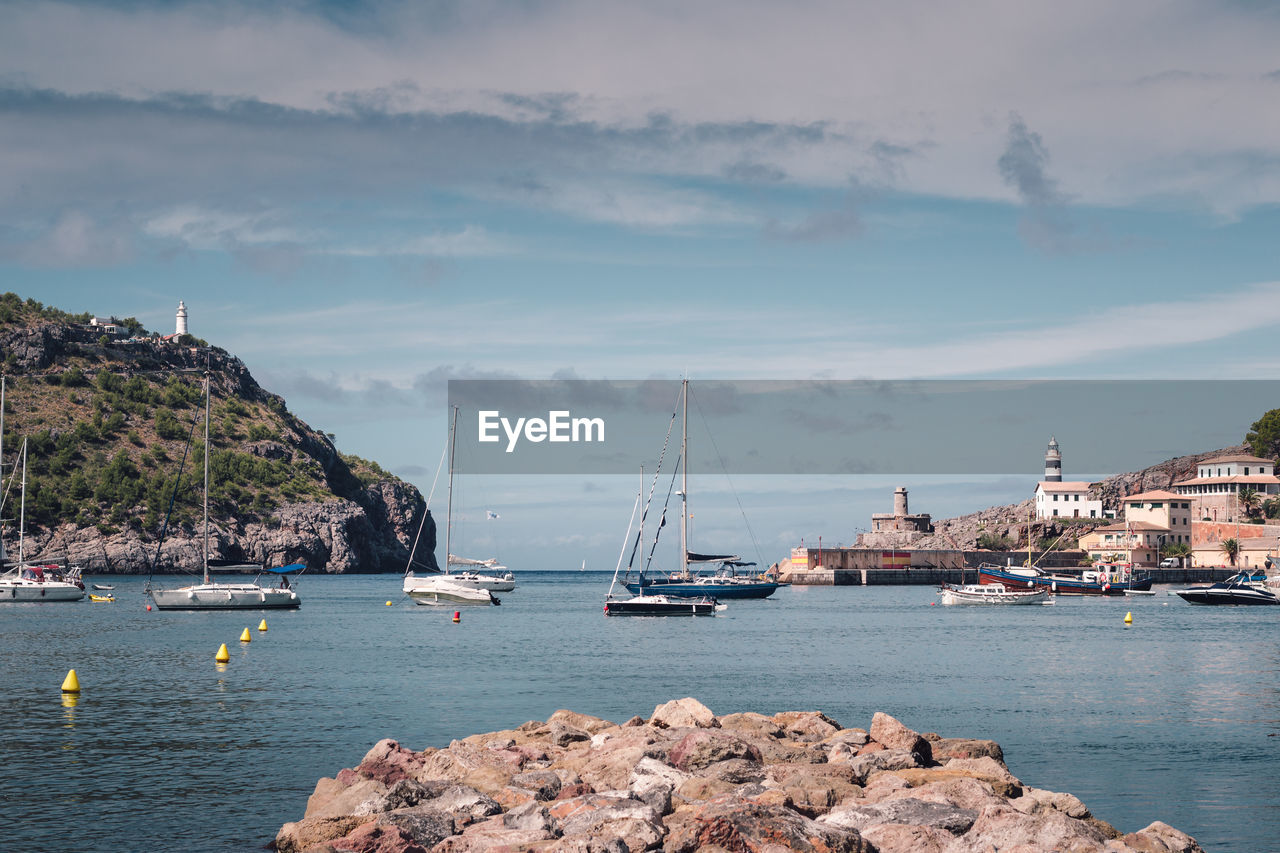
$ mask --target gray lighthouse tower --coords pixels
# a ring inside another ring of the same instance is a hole
[[[1045,455],[1045,465],[1044,482],[1062,482],[1061,467],[1061,455],[1058,444],[1055,437],[1051,436],[1047,451]]]

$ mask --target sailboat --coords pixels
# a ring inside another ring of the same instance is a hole
[[[643,491],[637,494],[632,514],[610,587],[605,599],[604,612],[605,616],[696,616],[713,615],[719,610],[723,610],[727,606],[717,602],[715,598],[705,595],[636,594],[624,597],[613,592],[619,583],[619,574]],[[632,552],[632,560],[643,541],[643,515],[641,529]]]
[[[25,559],[25,502],[27,443],[24,438],[21,448],[21,494],[19,532],[19,559],[14,567],[0,576],[0,602],[78,601],[84,598],[85,591],[79,568],[73,567],[67,570],[58,565],[29,565]],[[0,393],[0,411],[4,404]],[[0,556],[4,550],[0,543]]]
[[[460,559],[449,553],[451,529],[454,457],[458,409],[454,407],[450,426],[449,449],[449,477],[445,543],[445,569],[444,573],[419,576],[412,570],[412,552],[403,583],[403,592],[420,605],[497,605],[501,603],[491,592],[515,589],[515,583],[510,571],[503,577],[495,575],[484,575],[469,570],[455,575],[448,572],[448,565]],[[497,566],[496,561],[470,561],[470,563],[505,569]]]
[[[203,531],[203,578],[201,583],[170,589],[153,589],[149,579],[145,591],[159,610],[293,609],[300,606],[301,600],[288,581],[289,574],[300,571],[305,567],[298,564],[267,570],[280,576],[279,586],[264,587],[259,584],[260,577],[248,583],[215,583],[210,581],[208,496],[209,498],[209,419],[210,377],[207,372],[204,377],[205,405]],[[160,555],[158,545],[156,559]]]
[[[751,599],[768,598],[783,584],[760,576],[744,576],[738,574],[738,569],[755,566],[756,562],[744,562],[736,555],[692,553],[688,549],[688,410],[688,378],[682,382],[682,438],[680,462],[682,475],[681,490],[681,566],[679,571],[664,578],[647,577],[642,573],[634,580],[623,581],[630,592],[675,595],[711,595],[718,599]],[[689,567],[693,563],[720,565],[714,574],[693,574]]]

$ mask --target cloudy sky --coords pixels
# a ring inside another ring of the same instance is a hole
[[[428,490],[445,440],[447,378],[884,378],[888,377],[1265,378],[1277,374],[1280,225],[1280,9],[1250,2],[789,2],[289,2],[274,4],[117,2],[0,4],[0,270],[5,288],[69,310],[138,317],[150,328],[170,332],[178,299],[189,305],[192,332],[241,356],[257,378],[346,451],[373,458]],[[467,487],[503,516],[474,535],[515,564],[613,564],[635,484],[565,478],[559,485],[489,478]],[[888,482],[829,478],[741,484],[768,562],[801,536],[846,541],[890,500]],[[980,508],[997,486],[913,480],[913,509],[943,515]],[[1032,477],[1004,482],[1002,500],[1029,495]],[[1047,436],[1028,437],[1028,473],[1033,476]]]

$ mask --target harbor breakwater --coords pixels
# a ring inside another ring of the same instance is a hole
[[[283,825],[272,846],[280,853],[479,851],[740,851],[784,850],[901,853],[1070,850],[1079,853],[1196,853],[1203,850],[1193,838],[1160,821],[1127,835],[1095,817],[1078,797],[1027,786],[1011,773],[997,742],[917,733],[885,713],[876,713],[868,729],[846,728],[818,711],[716,715],[695,699],[687,698],[658,705],[647,720],[637,716],[622,724],[566,710],[510,730],[471,735],[442,749],[408,750],[391,740],[378,741],[358,765],[319,781],[301,820]]]

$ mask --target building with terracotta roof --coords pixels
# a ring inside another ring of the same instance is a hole
[[[1226,522],[1237,522],[1247,516],[1238,499],[1241,489],[1250,488],[1262,498],[1280,495],[1280,479],[1276,475],[1275,461],[1244,454],[1232,454],[1205,460],[1197,464],[1197,477],[1173,483],[1173,487],[1179,495],[1191,497],[1196,519],[1202,520]]]
[[[1161,548],[1167,544],[1184,543],[1192,545],[1192,507],[1190,499],[1169,491],[1155,490],[1128,496],[1121,500],[1125,520],[1098,528],[1079,539],[1079,547],[1096,561],[1127,562],[1139,565],[1154,565],[1158,562]]]

